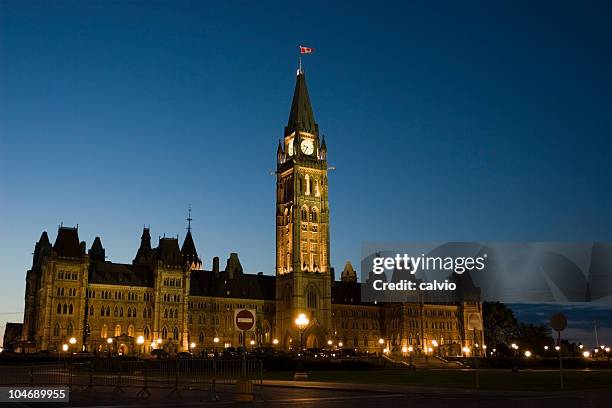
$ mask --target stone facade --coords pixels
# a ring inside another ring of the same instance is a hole
[[[399,351],[404,346],[413,346],[415,352],[424,352],[437,343],[436,352],[442,354],[459,354],[462,347],[483,342],[481,330],[468,331],[468,321],[482,321],[481,302],[380,304],[362,302],[360,288],[355,271],[348,261],[339,281],[335,280],[330,258],[327,146],[315,122],[303,72],[298,72],[289,120],[277,151],[276,244],[276,275],[245,274],[237,254],[231,253],[224,269],[220,269],[219,258],[213,258],[211,270],[204,270],[189,228],[181,248],[177,238],[160,238],[156,248],[152,246],[149,228],[143,228],[140,246],[131,265],[109,262],[99,237],[95,238],[89,251],[78,235],[78,228],[60,227],[53,246],[45,231],[36,244],[31,269],[27,272],[24,321],[20,348],[24,351],[60,351],[66,343],[71,349],[105,353],[111,347],[113,352],[128,354],[162,348],[170,352],[215,350],[228,346],[267,346],[287,349],[296,348],[301,337],[293,321],[302,312],[310,318],[310,325],[303,331],[304,346],[311,348],[340,347],[370,352]],[[234,326],[233,320],[235,309],[256,309],[257,319],[255,329],[243,336]],[[145,344],[139,345],[135,340],[142,336]]]

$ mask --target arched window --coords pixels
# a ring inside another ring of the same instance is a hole
[[[310,221],[315,223],[318,222],[318,212],[316,207],[314,207],[311,209],[310,216]]]
[[[111,307],[107,306],[106,311],[106,316],[109,317],[110,317],[111,313],[110,308]]]
[[[134,329],[133,325],[129,325],[128,328],[128,336],[133,337],[134,337]]]
[[[63,305],[59,304],[57,306],[57,314],[61,314],[62,306]]]
[[[301,211],[301,220],[305,222],[309,221],[308,220],[308,211],[307,207],[303,207]]]
[[[107,326],[105,325],[103,325],[101,329],[101,336],[102,338],[106,338],[108,334]]]
[[[315,291],[314,290],[310,290],[308,293],[307,298],[308,308],[312,308],[313,309],[317,308],[317,295]]]
[[[168,331],[166,327],[164,326],[162,330],[162,339],[167,339]]]
[[[137,310],[135,307],[132,311],[132,317],[136,318],[137,316]]]
[[[57,322],[56,321],[53,332],[53,336],[58,337],[60,336],[61,330],[60,324]]]
[[[119,312],[120,310],[120,317],[123,317],[123,307],[120,307]]]
[[[320,196],[320,192],[319,181],[318,179],[315,179],[314,184],[314,188],[315,196],[318,197]]]
[[[200,343],[204,343],[204,333],[202,332],[200,332],[199,337],[199,341]]]
[[[114,311],[114,317],[118,317],[118,308],[119,307],[115,306]]]
[[[166,309],[164,309],[164,318],[168,318],[168,310]]]
[[[73,336],[74,329],[73,328],[72,322],[69,322],[67,328],[67,336],[69,337]]]
[[[91,313],[89,313],[92,317],[94,314],[94,308],[95,307],[91,306],[89,312]]]
[[[69,307],[69,314],[73,314],[73,304],[70,304]]]
[[[131,307],[128,307],[127,312],[127,317],[132,317],[131,314],[132,316],[132,311]]]
[[[175,327],[173,330],[173,338],[176,340],[180,339],[179,338],[179,332],[178,327]]]
[[[64,304],[63,307],[63,314],[67,314],[67,309],[68,311],[67,304]]]
[[[311,194],[310,181],[310,177],[307,173],[304,177],[306,186],[305,191],[305,195],[309,195]]]
[[[121,334],[121,327],[120,325],[116,325],[115,328],[115,337],[120,336]]]

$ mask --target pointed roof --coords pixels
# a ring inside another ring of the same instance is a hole
[[[89,251],[90,259],[95,260],[102,260],[102,262],[105,258],[105,250],[102,245],[100,237],[96,236]]]
[[[40,238],[38,242],[41,246],[45,246],[50,245],[50,241],[48,235],[46,231],[43,231]]]
[[[185,257],[189,255],[193,256],[197,258],[197,252],[192,236],[190,229],[188,231],[185,238],[181,248],[181,252],[184,258]]]
[[[79,241],[78,232],[77,228],[62,227],[59,228],[57,237],[55,242],[53,248],[59,256],[72,257],[80,257],[83,255],[84,251]]]
[[[299,130],[318,135],[318,125],[316,124],[309,96],[304,73],[300,72],[297,76],[293,98],[287,126],[285,130],[285,135]]]

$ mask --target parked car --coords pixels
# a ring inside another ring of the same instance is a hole
[[[170,357],[169,356],[169,353],[162,349],[156,349],[152,351],[151,350],[151,355],[159,359],[166,358]]]
[[[177,353],[177,357],[180,359],[189,359],[193,358],[193,355],[190,353],[185,351]]]

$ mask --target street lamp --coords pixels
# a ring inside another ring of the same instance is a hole
[[[255,342],[255,340],[250,340],[251,350],[252,353],[254,348]]]
[[[298,327],[300,334],[300,353],[303,353],[303,333],[305,329],[308,325],[309,324],[309,320],[304,313],[302,313],[296,318],[295,322],[297,327]]]
[[[300,336],[300,353],[298,354],[299,358],[299,362],[297,371],[294,375],[294,380],[307,380],[308,378],[307,373],[303,372],[302,366],[303,348],[303,335],[304,331],[310,322],[304,313],[302,313],[295,319],[295,323],[298,328]]]
[[[108,339],[107,337],[108,351],[108,356],[110,359],[111,355],[111,352],[113,340],[110,336]]]
[[[63,344],[62,346],[62,350],[65,352],[67,352],[69,347],[68,348],[68,344]]]
[[[213,339],[214,345],[214,354],[216,357],[217,353],[217,349],[219,341],[219,337],[215,336]]]
[[[341,349],[343,346],[343,342],[339,342],[338,345]]]
[[[556,347],[555,345],[555,350],[558,351],[560,350],[560,346],[558,344]]]
[[[589,351],[585,351],[582,353],[584,358],[588,358],[590,355]]]
[[[279,342],[278,339],[274,338],[272,344],[273,342],[273,345],[277,346]]]
[[[385,341],[384,340],[383,338],[379,338],[378,342],[382,350],[382,353],[384,353],[384,346],[383,346]]]
[[[138,357],[139,359],[142,352],[142,348],[144,343],[144,338],[143,336],[139,336],[137,339],[137,343],[139,346],[138,353]]]
[[[527,349],[524,353],[525,357],[527,358],[531,357],[532,353],[528,350]]]
[[[69,343],[72,345],[76,344],[77,341],[76,338],[72,337],[69,339]]]
[[[466,357],[468,357],[466,356],[470,353],[470,349],[467,347],[463,347],[462,350]]]

